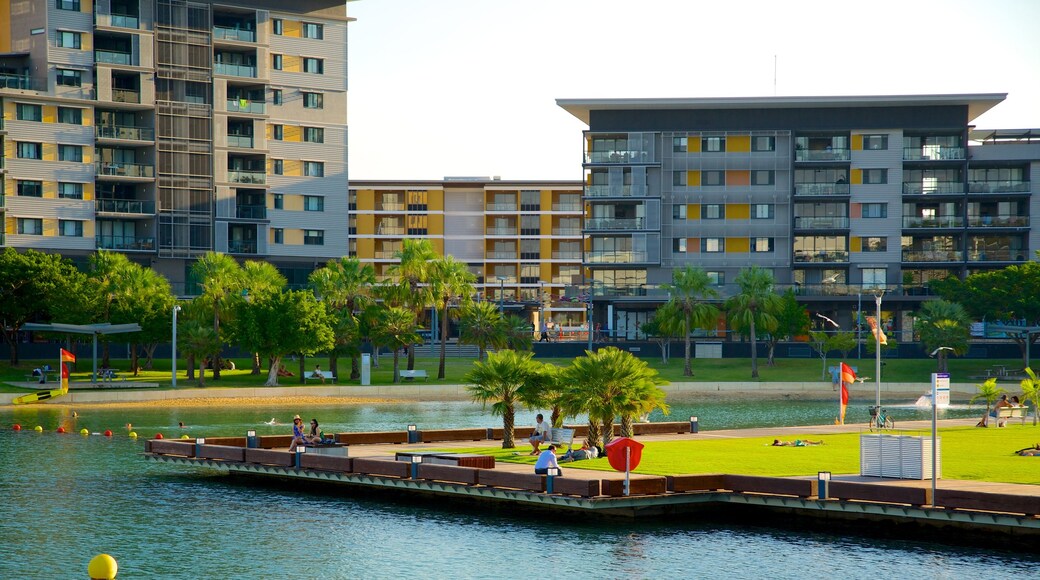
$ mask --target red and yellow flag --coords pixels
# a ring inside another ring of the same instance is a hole
[[[77,360],[74,354],[62,348],[60,350],[60,382],[62,394],[68,393],[70,370],[67,363],[73,363]]]
[[[881,345],[887,345],[887,338],[883,331],[879,328],[878,323],[876,317],[870,316],[866,316],[865,318],[869,325],[870,325],[872,334],[877,341],[879,339]]]
[[[844,424],[845,417],[849,398],[849,391],[847,385],[853,383],[857,378],[853,369],[842,361],[841,366],[840,404],[840,424]]]
[[[60,351],[60,358],[61,362],[76,362],[76,356],[72,353],[62,348]]]

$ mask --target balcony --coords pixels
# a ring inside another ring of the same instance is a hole
[[[239,254],[257,254],[257,240],[228,240],[228,253]]]
[[[486,211],[509,211],[513,212],[518,211],[518,206],[514,203],[491,203],[486,206]]]
[[[266,184],[266,173],[262,171],[236,170],[229,170],[227,180],[231,183],[254,184]]]
[[[128,214],[151,215],[155,215],[155,201],[149,201],[106,199],[95,199],[95,211],[98,213],[115,213]]]
[[[94,57],[96,63],[114,64],[121,65],[132,65],[132,54],[129,53],[105,50],[95,50]]]
[[[597,218],[587,219],[585,223],[585,230],[590,231],[640,230],[645,229],[645,218]]]
[[[804,195],[808,196],[825,195],[850,195],[850,186],[846,183],[795,183],[795,195]]]
[[[964,226],[964,218],[959,216],[941,216],[931,217],[909,216],[904,216],[902,227],[906,229],[921,228],[959,228]]]
[[[820,150],[812,149],[796,149],[795,162],[815,162],[850,161],[850,149],[824,149]]]
[[[647,251],[590,251],[585,254],[584,263],[595,264],[612,264],[635,263],[644,263],[648,261],[649,257]]]
[[[486,230],[486,235],[493,236],[513,236],[517,235],[517,231],[516,227],[493,227]]]
[[[1031,189],[1031,182],[1027,181],[974,181],[968,183],[968,189],[969,193],[1029,193]]]
[[[227,102],[227,112],[235,112],[255,114],[265,114],[265,102],[260,102],[252,101],[244,99],[229,99]]]
[[[902,250],[902,262],[960,262],[964,260],[964,252],[951,250]]]
[[[581,203],[554,203],[552,206],[552,211],[571,212],[580,212],[583,208]]]
[[[229,147],[242,148],[253,148],[254,143],[254,139],[252,135],[230,134],[227,137],[227,143]]]
[[[591,163],[598,164],[619,164],[642,163],[654,163],[653,155],[653,151],[647,151],[634,149],[632,150],[596,151],[586,152],[584,162],[587,164]]]
[[[995,228],[1025,228],[1030,226],[1030,216],[1008,215],[999,215],[997,216],[969,216],[968,221],[968,227]]]
[[[220,63],[214,63],[213,68],[214,74],[228,76],[236,76],[241,77],[256,78],[257,74],[257,67],[254,65],[234,64]]]
[[[256,42],[256,34],[255,30],[248,30],[235,27],[214,26],[213,31],[213,36],[214,40],[228,40],[246,42]]]
[[[581,251],[552,251],[552,259],[559,260],[581,260],[582,256]]]
[[[141,103],[140,92],[138,91],[123,89],[118,89],[112,88],[112,102],[133,103]]]
[[[132,15],[114,14],[110,14],[110,25],[114,27],[119,27],[135,29],[139,29],[139,20],[138,16]]]
[[[487,254],[487,259],[494,260],[516,260],[518,256],[517,251],[489,251]]]
[[[21,75],[6,73],[0,73],[0,88],[30,90],[47,90],[46,83],[34,83],[29,75]]]
[[[95,164],[95,171],[97,176],[131,177],[138,178],[154,178],[154,166],[150,165],[131,163],[117,163],[99,162]]]
[[[564,227],[560,227],[552,230],[551,235],[560,236],[579,236],[582,234],[582,230],[579,228]]]
[[[377,235],[403,236],[405,233],[405,229],[403,226],[393,225],[387,225],[381,224],[377,227],[376,234]]]
[[[953,194],[964,194],[964,183],[960,182],[947,182],[915,183],[903,182],[903,194],[908,195],[930,195]]]
[[[646,196],[645,190],[641,192],[633,192],[632,185],[590,185],[585,187],[585,197],[641,197]]]
[[[147,141],[155,141],[154,129],[150,128],[126,126],[110,126],[98,125],[96,128],[96,139],[117,139]]]
[[[236,218],[243,219],[248,219],[261,220],[267,218],[267,207],[260,205],[236,205]]]
[[[968,253],[968,262],[998,262],[1025,261],[1025,251],[1020,249],[1016,250],[1008,249],[994,249],[996,250],[974,251]]]
[[[801,250],[794,250],[794,261],[800,263],[848,263],[850,254],[846,251],[823,251]]]
[[[381,204],[377,204],[375,211],[389,211],[400,212],[405,210],[405,205],[402,203],[383,203]]]
[[[154,237],[98,235],[94,237],[97,249],[108,249],[126,251],[155,251]]]
[[[941,146],[930,146],[926,145],[921,147],[904,147],[903,152],[903,161],[944,161],[961,160],[965,159],[965,150],[963,147]]]
[[[849,229],[849,217],[794,217],[794,229]]]

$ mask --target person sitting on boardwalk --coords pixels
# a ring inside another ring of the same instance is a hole
[[[774,439],[772,446],[797,446],[795,447],[805,446],[822,445],[824,441],[816,441],[797,439],[793,441],[782,441],[778,439]]]
[[[293,421],[293,437],[288,450],[291,452],[295,451],[297,446],[306,444],[305,435],[301,417],[299,415],[295,415]]]
[[[557,446],[550,444],[548,448],[539,455],[535,465],[535,474],[539,474],[544,475],[548,473],[549,468],[556,468],[562,476],[562,471],[559,466],[555,452]]]
[[[560,458],[560,462],[575,461],[589,459],[594,459],[598,457],[598,449],[595,447],[590,447],[587,441],[585,441],[579,450],[569,449],[567,453],[562,457]]]
[[[529,440],[533,449],[530,455],[538,455],[540,451],[539,448],[541,443],[549,440],[551,436],[551,432],[549,424],[545,422],[542,414],[536,414],[536,425],[533,433]]]
[[[323,434],[320,429],[318,421],[312,417],[310,431],[304,438],[307,444],[321,444],[323,441]]]
[[[1011,402],[1009,402],[1006,394],[1002,394],[1000,398],[994,406],[992,410],[984,414],[981,419],[977,424],[976,427],[988,427],[988,422],[990,418],[997,419],[999,409],[1013,406]],[[998,420],[997,427],[1001,427],[1006,425],[1007,421],[1005,418],[1003,421]]]

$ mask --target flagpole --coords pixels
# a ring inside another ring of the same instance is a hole
[[[876,405],[880,414],[881,392],[881,341],[882,327],[881,308],[883,289],[875,295],[876,308],[877,316],[876,320],[877,330],[875,331],[876,349],[876,374],[877,380]]]
[[[839,416],[838,425],[844,425],[844,419],[841,412],[842,408],[842,390],[844,386],[844,361],[842,361],[839,366],[839,387],[837,392],[839,400]]]

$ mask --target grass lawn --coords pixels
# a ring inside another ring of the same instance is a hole
[[[809,436],[804,438],[824,441],[824,445],[800,447],[774,447],[770,444],[775,437],[647,442],[637,473],[658,475],[681,474],[726,473],[783,477],[788,476],[811,476],[820,471],[830,471],[836,474],[859,474],[859,434],[848,434]],[[1013,425],[1000,429],[984,429],[965,427],[940,429],[942,453],[942,476],[949,479],[1028,484],[1040,485],[1040,457],[1023,457],[1013,454],[1018,450],[1040,442],[1040,428],[1027,425]],[[493,455],[500,461],[533,465],[537,458],[527,455],[531,448],[525,441],[515,449],[504,450],[499,447],[485,447],[451,451]],[[607,459],[600,459],[563,464],[564,468],[610,470]]]

